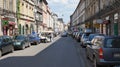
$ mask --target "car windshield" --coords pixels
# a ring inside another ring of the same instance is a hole
[[[31,39],[35,39],[37,37],[33,36],[28,37]]]
[[[16,36],[15,39],[18,40],[22,40],[26,38],[23,36]]]
[[[105,47],[110,48],[120,48],[120,44],[119,46],[120,42],[120,39],[116,38],[110,38],[112,39],[107,39],[105,46]]]
[[[89,41],[90,41],[96,36],[98,35],[92,34],[89,36]]]

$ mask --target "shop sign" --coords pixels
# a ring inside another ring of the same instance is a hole
[[[3,25],[8,25],[9,22],[6,20],[2,20],[2,25],[5,26]]]
[[[97,18],[96,23],[102,24],[103,22],[103,20],[102,19],[98,19]]]
[[[102,22],[105,24],[109,24],[110,22],[110,20],[106,20]]]
[[[100,26],[100,24],[94,24],[94,27],[99,28]]]

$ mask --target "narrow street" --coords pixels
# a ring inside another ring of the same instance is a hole
[[[3,67],[9,67],[7,66],[12,67],[92,67],[90,63],[86,58],[85,54],[85,50],[79,46],[79,43],[78,43],[70,37],[66,37],[60,38],[62,37],[58,37],[54,40],[55,42],[50,44],[50,43],[45,44],[41,43],[40,45],[34,46],[29,47],[31,48],[27,48],[24,50],[16,51],[13,53],[3,56],[0,61],[0,66]]]

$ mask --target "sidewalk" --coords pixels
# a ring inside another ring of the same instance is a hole
[[[0,60],[10,57],[23,56],[34,56],[41,52],[50,46],[55,42],[61,38],[58,36],[54,38],[53,42],[47,43],[41,43],[38,45],[32,45],[32,46],[27,48],[23,50],[17,50],[12,53],[10,53],[1,57]]]

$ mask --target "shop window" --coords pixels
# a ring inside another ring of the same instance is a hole
[[[30,29],[29,28],[27,23],[26,26],[26,30]]]

